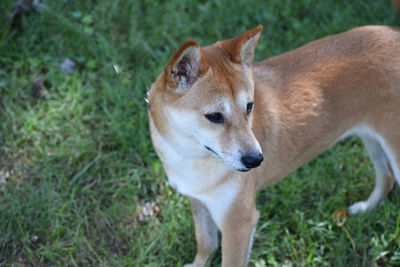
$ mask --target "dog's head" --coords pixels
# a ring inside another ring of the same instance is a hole
[[[187,40],[173,56],[163,72],[152,86],[150,93],[150,102],[152,111],[155,104],[156,111],[152,112],[156,126],[160,128],[166,139],[173,139],[173,146],[187,152],[187,156],[209,153],[220,159],[224,164],[238,171],[247,171],[260,165],[263,158],[261,148],[252,131],[252,123],[254,104],[254,88],[252,66],[254,50],[262,30],[261,25],[233,39],[219,42],[207,47],[201,48],[197,41]],[[160,96],[155,100],[154,94]]]

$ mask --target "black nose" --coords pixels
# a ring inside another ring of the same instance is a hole
[[[263,156],[261,153],[257,153],[255,154],[247,154],[243,156],[242,155],[241,161],[246,168],[254,168],[259,166],[263,160]]]

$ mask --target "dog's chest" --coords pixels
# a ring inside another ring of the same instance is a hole
[[[229,208],[237,196],[239,185],[237,180],[226,177],[226,168],[220,163],[211,163],[206,160],[189,160],[177,157],[176,158],[167,156],[169,157],[164,161],[164,168],[166,171],[170,184],[178,190],[181,194],[200,200],[208,209],[218,227],[221,227],[224,218]]]

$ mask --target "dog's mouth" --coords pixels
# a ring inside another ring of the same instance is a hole
[[[208,146],[206,145],[204,145],[204,147],[218,158],[221,159],[217,153],[218,152],[216,152]],[[247,172],[251,170],[253,168],[234,168],[234,170],[241,172]]]
[[[218,156],[218,155],[214,150],[209,147],[205,145],[205,148],[211,152],[215,155]]]

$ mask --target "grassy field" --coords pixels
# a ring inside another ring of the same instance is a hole
[[[4,26],[7,14],[13,10],[16,1],[1,0],[0,5],[0,266],[181,266],[194,258],[196,248],[189,202],[169,187],[161,165],[151,145],[147,123],[146,104],[143,99],[149,86],[182,42],[191,37],[203,45],[239,34],[259,24],[264,24],[264,31],[256,51],[256,61],[290,50],[315,39],[362,25],[371,24],[400,25],[400,20],[391,1],[337,1],[251,0],[234,2],[227,0],[205,1],[190,1],[118,0],[88,1],[83,0],[41,1],[45,5],[42,14],[34,11],[24,14],[21,25],[12,29]],[[332,213],[368,196],[374,185],[374,171],[359,140],[352,138],[338,144],[276,185],[261,192],[256,203],[262,215],[255,236],[250,266],[379,266],[400,265],[400,193],[395,194],[372,212],[366,215],[348,218],[345,225],[350,235],[331,218]],[[59,66],[67,57],[77,63],[74,74],[65,74]],[[218,266],[221,256],[217,251],[211,266]],[[37,79],[43,80],[43,86],[32,86]],[[114,65],[119,66],[119,74],[115,70]]]

